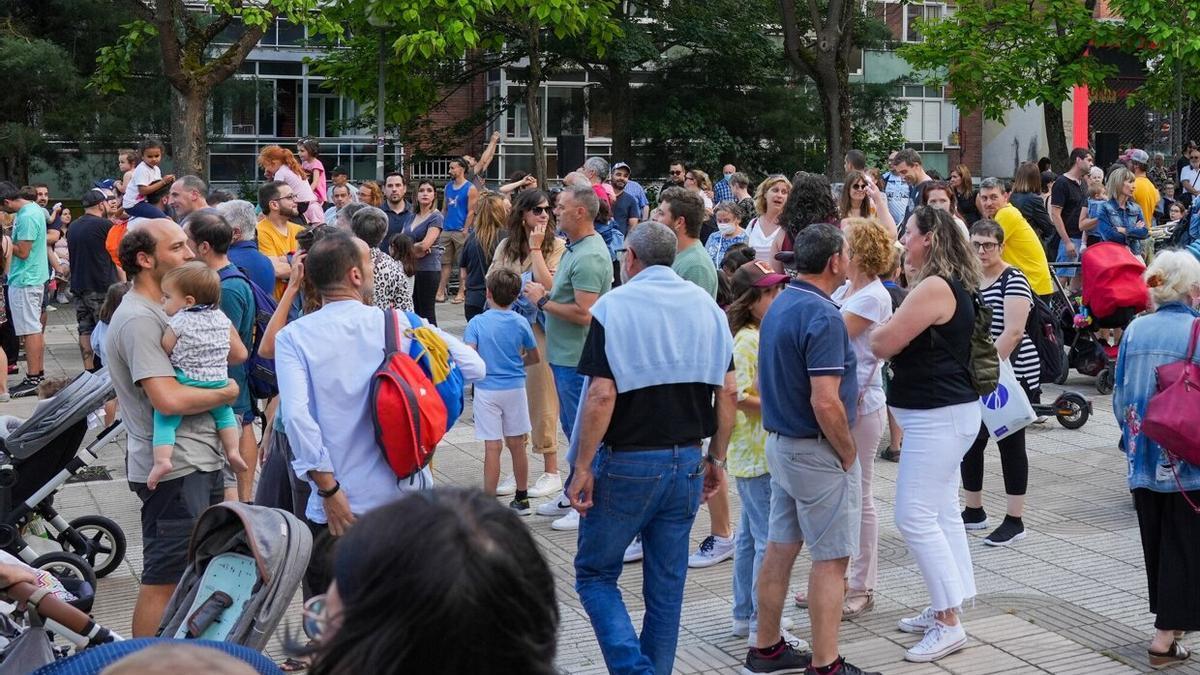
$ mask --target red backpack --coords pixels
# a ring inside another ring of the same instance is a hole
[[[371,402],[376,441],[394,473],[401,479],[407,479],[428,465],[435,449],[447,430],[447,408],[436,387],[424,370],[413,357],[399,349],[402,330],[399,324],[399,312],[385,311],[385,357],[373,377],[371,389]]]

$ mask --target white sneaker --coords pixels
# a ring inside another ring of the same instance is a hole
[[[624,563],[636,562],[643,558],[643,547],[640,535],[635,537],[633,541],[626,548],[623,559]]]
[[[6,403],[10,401],[12,396],[7,392],[0,392],[0,403]]]
[[[538,515],[557,518],[567,514],[571,509],[569,500],[561,493],[558,498],[540,504],[534,511]]]
[[[551,528],[558,531],[571,531],[579,529],[580,514],[573,509],[569,508],[566,514],[552,522]]]
[[[515,494],[516,490],[515,476],[510,475],[501,480],[496,489],[496,496],[510,496]]]
[[[933,625],[937,623],[935,613],[931,607],[926,607],[919,616],[902,618],[898,622],[898,629],[903,632],[914,634],[923,634],[933,627]]]
[[[706,568],[717,564],[732,557],[734,553],[734,537],[727,538],[710,535],[702,541],[697,551],[688,558],[688,568]]]
[[[562,490],[562,481],[559,473],[542,473],[535,483],[529,487],[528,493],[531,498],[539,498],[551,495]]]
[[[918,644],[906,651],[905,656],[906,661],[921,663],[936,661],[964,648],[967,643],[967,635],[961,623],[951,627],[937,620]]]
[[[751,633],[751,629],[752,623],[748,620],[740,620],[734,619],[730,634],[735,637],[748,637]],[[781,628],[786,631],[794,627],[794,621],[789,617],[783,616],[781,622]]]
[[[798,651],[803,652],[810,651],[810,645],[803,639],[789,632],[788,628],[781,628],[781,636],[784,641],[789,644]],[[748,636],[748,647],[757,647],[757,632],[751,632]]]

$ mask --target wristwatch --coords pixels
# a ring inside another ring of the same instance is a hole
[[[549,301],[548,295],[544,295],[543,297],[536,302],[537,309],[541,310],[544,309],[545,304]]]
[[[727,461],[718,459],[711,454],[706,454],[705,459],[707,461],[719,468],[723,470],[726,469]]]
[[[340,482],[335,481],[335,485],[331,489],[327,490],[319,489],[317,490],[318,496],[324,499],[331,497],[337,493],[340,489]]]

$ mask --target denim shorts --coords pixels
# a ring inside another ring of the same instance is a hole
[[[41,285],[34,286],[9,286],[9,298],[8,309],[12,319],[15,334],[20,337],[42,333],[41,315],[43,306],[42,301],[46,295],[45,288]]]
[[[770,433],[766,446],[766,456],[771,478],[771,504],[768,540],[777,543],[806,542],[813,561],[834,560],[858,554],[861,513],[861,468],[856,462],[849,471],[844,471],[833,447],[824,439],[798,439]]]
[[[1078,262],[1080,259],[1080,254],[1083,242],[1082,238],[1070,238],[1076,249],[1076,255],[1073,257],[1068,256],[1066,249],[1065,242],[1060,242],[1056,261],[1060,263],[1071,262]],[[1078,269],[1071,267],[1064,268],[1054,268],[1054,275],[1061,277],[1073,277],[1077,275]]]

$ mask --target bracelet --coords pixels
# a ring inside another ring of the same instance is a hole
[[[336,481],[334,487],[328,490],[318,489],[317,492],[320,498],[326,499],[333,496],[341,490],[340,482]]]
[[[705,460],[719,468],[723,470],[726,469],[727,461],[725,460],[718,459],[710,453],[705,455]]]
[[[549,299],[548,294],[539,299],[536,304],[538,310],[542,310],[545,306]]]

